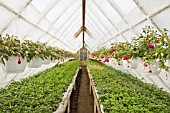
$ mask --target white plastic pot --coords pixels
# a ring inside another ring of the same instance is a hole
[[[123,60],[123,65],[126,69],[127,68],[137,69],[138,65],[138,60],[136,59],[130,59],[128,60]]]
[[[45,64],[50,64],[51,60],[49,57],[48,59],[44,59],[43,61],[43,65],[44,64],[47,65]]]
[[[116,64],[122,66],[123,66],[123,60],[117,61],[116,59]]]
[[[166,66],[170,66],[170,60],[167,60],[165,63]]]
[[[21,64],[18,65],[18,70],[16,70],[20,73],[24,72],[24,71],[26,67],[26,62],[27,64],[26,58],[22,58],[21,56],[20,61],[21,59]]]
[[[37,68],[41,67],[42,63],[43,60],[40,58],[36,58],[34,56],[28,64],[28,67],[31,68]]]
[[[159,62],[157,62],[156,60],[152,62],[147,66],[145,67],[143,63],[143,62],[138,63],[141,64],[139,66],[139,70],[142,72],[146,73],[150,75],[159,75],[161,71],[159,68]]]
[[[26,65],[26,59],[25,58],[23,59],[22,57],[20,58],[21,62],[22,63],[18,64],[18,57],[16,56],[12,56],[10,57],[9,58],[7,62],[7,60],[3,60],[5,61],[5,65],[3,64],[1,65],[3,72],[11,74],[14,73],[19,73],[24,72]]]
[[[170,60],[168,60],[165,62],[165,66],[170,66]],[[167,71],[164,72],[167,73],[169,75],[170,75],[170,71],[165,72]]]
[[[56,60],[52,59],[54,60],[51,60],[51,63],[56,63]]]

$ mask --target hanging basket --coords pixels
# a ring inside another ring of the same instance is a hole
[[[51,63],[58,63],[60,61],[58,59],[55,59],[51,60]]]
[[[56,63],[56,60],[52,59],[54,60],[51,60],[51,63]]]
[[[159,68],[159,62],[157,62],[156,60],[152,62],[148,65],[145,65],[145,67],[143,62],[140,62],[139,65],[139,70],[142,72],[146,73],[150,75],[159,75],[161,71]]]
[[[138,65],[138,60],[136,59],[129,59],[127,60],[123,60],[123,66],[126,68],[137,69]]]
[[[116,60],[116,64],[120,66],[123,66],[123,60],[117,61],[119,60]]]
[[[51,60],[49,57],[48,59],[44,59],[43,62],[43,64],[48,65],[46,64],[50,64]]]
[[[28,64],[28,67],[31,68],[37,68],[41,67],[42,63],[42,59],[40,58],[36,58],[34,56]]]
[[[15,73],[19,73],[24,72],[26,65],[26,59],[24,58],[25,59],[21,58],[20,59],[20,64],[19,61],[18,63],[19,59],[17,56],[13,56],[9,57],[8,62],[7,60],[3,60],[5,61],[5,65],[1,64],[3,65],[1,65],[3,72],[11,74]]]

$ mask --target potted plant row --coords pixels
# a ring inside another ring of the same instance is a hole
[[[130,68],[137,69],[137,68],[142,72],[144,72],[153,75],[159,75],[161,71],[161,69],[164,69],[165,70],[167,74],[170,73],[169,68],[170,70],[170,60],[169,62],[170,56],[170,47],[169,49],[170,43],[170,39],[168,36],[168,30],[166,29],[164,29],[160,32],[159,32],[152,27],[148,26],[145,26],[142,30],[142,31],[139,37],[133,37],[131,41],[131,43],[127,42],[121,42],[115,43],[115,42],[111,44],[111,48],[109,49],[107,49],[110,54],[106,56],[110,58],[112,63],[119,65],[123,65],[126,68]],[[93,57],[99,57],[104,55],[101,49],[97,51],[96,50],[93,54]]]
[[[0,58],[1,56],[0,62],[2,69],[5,73],[20,73],[25,71],[26,65],[27,64],[29,68],[37,68],[41,67],[42,64],[46,64],[55,63],[61,59],[62,59],[68,55],[72,55],[73,57],[72,53],[61,50],[55,47],[49,46],[48,47],[47,43],[43,43],[38,41],[36,42],[34,42],[30,40],[25,40],[21,43],[17,36],[11,35],[7,35],[5,36],[0,36]],[[66,53],[68,54],[65,54]]]

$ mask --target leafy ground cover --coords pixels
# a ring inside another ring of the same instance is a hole
[[[99,62],[93,61],[89,61],[88,63],[88,67],[92,76],[93,80],[98,92],[99,96],[99,101],[104,107],[104,112],[107,113],[170,113],[170,94],[157,88],[156,86],[150,84],[144,83],[136,78],[129,74],[124,73],[120,71],[116,70],[111,67],[107,66],[104,64]]]
[[[31,77],[24,79],[19,82],[14,82],[9,85],[8,88],[4,89],[0,89],[0,113],[49,113],[57,110],[59,104],[62,100],[63,94],[67,89],[72,80],[79,65],[79,61],[72,61],[59,65],[57,65],[51,68],[37,74]]]

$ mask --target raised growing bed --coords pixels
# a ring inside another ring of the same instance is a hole
[[[74,76],[77,68],[79,67],[79,62],[77,61],[71,61],[65,63],[61,65],[57,65],[51,68],[37,74],[31,77],[24,79],[19,82],[12,82],[8,87],[4,89],[0,89],[0,112],[8,113],[22,113],[28,112],[35,113],[33,112],[40,113],[51,113],[57,110],[59,105],[62,101],[64,91],[65,92],[66,92],[69,85],[73,79]]]
[[[105,65],[105,64],[94,61],[90,61],[87,63],[93,80],[94,84],[97,89],[97,92],[99,96],[99,103],[103,105],[104,106],[103,108],[105,113],[156,113],[170,113],[170,94],[157,88],[156,86],[150,84],[144,83],[136,78],[129,74],[124,73],[120,71],[116,70],[111,67]]]

